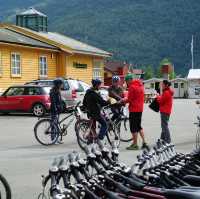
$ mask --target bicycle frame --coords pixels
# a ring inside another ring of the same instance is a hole
[[[97,138],[96,127],[96,120],[92,119],[90,119],[89,122],[90,122],[89,129],[89,134],[87,131],[86,134],[85,133],[84,138],[88,138],[89,137],[93,139],[96,139]]]
[[[66,120],[72,116],[74,116],[74,113],[70,113],[72,114],[68,115],[61,120],[59,121],[59,116],[55,116],[57,117],[56,120],[60,122],[57,123],[56,121],[54,121],[52,122],[50,126],[46,129],[46,133],[47,131],[48,133],[49,129],[54,129],[55,133],[56,133],[60,134],[58,135],[61,136],[61,140],[62,140],[62,136],[65,136],[64,133],[69,126],[70,126],[73,121],[74,121],[75,117],[74,117],[68,122],[67,127],[66,125],[64,131],[63,130],[61,126],[62,123]]]

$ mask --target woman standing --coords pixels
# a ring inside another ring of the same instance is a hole
[[[171,114],[173,102],[173,95],[174,93],[172,89],[170,88],[171,84],[168,80],[163,80],[161,87],[162,87],[162,95],[159,95],[157,98],[158,103],[159,103],[161,118],[161,129],[162,127],[161,139],[168,143],[172,142],[171,141],[171,138],[169,129],[168,125],[170,116]]]
[[[51,105],[50,109],[51,119],[52,130],[51,135],[51,139],[54,140],[59,129],[58,125],[59,119],[59,115],[61,114],[63,110],[61,94],[61,90],[63,87],[63,83],[62,79],[55,79],[53,82],[53,87],[50,92],[50,97]]]

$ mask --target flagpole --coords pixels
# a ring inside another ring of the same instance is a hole
[[[192,69],[194,69],[194,56],[193,49],[194,45],[193,36],[192,34],[191,48],[191,52],[192,60]]]

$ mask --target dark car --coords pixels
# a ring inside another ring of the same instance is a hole
[[[50,99],[49,94],[51,87],[40,86],[30,85],[25,85],[21,86],[12,86],[7,89],[0,97],[0,112],[6,113],[15,112],[20,112],[33,113],[34,115],[39,117],[44,115],[50,108]]]

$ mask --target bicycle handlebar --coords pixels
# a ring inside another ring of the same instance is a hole
[[[81,103],[81,101],[79,101],[74,108],[76,111],[77,107],[79,107]]]

